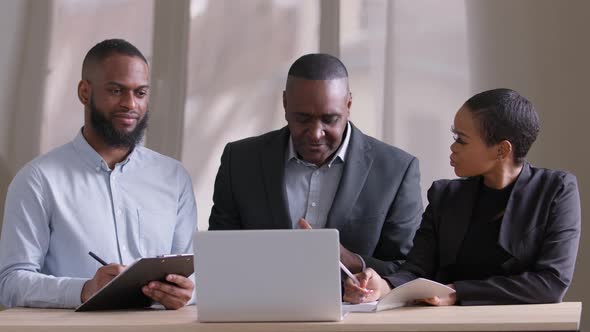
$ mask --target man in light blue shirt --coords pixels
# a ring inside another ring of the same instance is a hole
[[[123,40],[104,40],[92,48],[84,59],[81,81],[78,86],[78,95],[85,108],[84,126],[73,141],[31,161],[16,175],[9,188],[5,206],[4,220],[0,241],[0,304],[10,307],[15,306],[72,308],[78,306],[122,271],[124,267],[139,258],[159,255],[188,253],[192,251],[192,235],[196,228],[196,206],[190,177],[179,162],[139,145],[147,124],[148,114],[149,71],[146,59],[134,46]],[[152,282],[143,289],[145,294],[170,309],[180,308],[190,300],[195,286],[191,279],[176,275],[168,275],[169,284]],[[111,264],[103,266],[89,256],[90,250]]]

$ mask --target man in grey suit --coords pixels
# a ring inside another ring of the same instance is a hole
[[[422,212],[418,161],[414,156],[364,134],[349,121],[352,96],[349,89],[347,70],[340,60],[327,54],[308,54],[295,61],[289,71],[283,98],[287,126],[278,130],[227,144],[223,153],[215,184],[214,203],[209,221],[209,230],[248,229],[333,228],[340,230],[341,260],[352,272],[359,272],[368,266],[383,274],[396,271],[408,252]]]

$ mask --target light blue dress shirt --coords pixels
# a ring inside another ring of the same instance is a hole
[[[293,228],[298,228],[297,223],[299,219],[303,217],[314,228],[325,228],[330,210],[342,175],[346,154],[350,140],[351,126],[348,122],[344,139],[338,150],[329,162],[319,167],[314,164],[310,163],[298,158],[292,141],[292,137],[290,138],[286,155],[285,172],[285,186],[287,197],[288,206]]]
[[[92,277],[101,265],[87,254],[92,251],[109,263],[129,264],[141,257],[192,252],[192,236],[197,226],[196,205],[190,176],[179,162],[138,145],[123,162],[117,163],[112,171],[96,151],[90,146],[80,132],[73,141],[33,160],[20,170],[9,186],[0,243],[0,303],[6,306],[58,307],[71,308],[79,305],[83,284]]]

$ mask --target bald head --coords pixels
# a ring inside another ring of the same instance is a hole
[[[147,65],[147,61],[143,54],[132,44],[122,39],[107,39],[97,44],[89,50],[84,59],[82,67],[82,80],[90,80],[96,65],[100,64],[107,58],[113,55],[122,55],[139,58]]]

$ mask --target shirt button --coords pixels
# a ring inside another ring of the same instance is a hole
[[[118,209],[117,212],[118,215],[121,215],[122,212],[121,209]]]
[[[124,251],[126,251],[126,246],[123,246],[122,249]]]
[[[97,172],[100,171],[100,167],[99,166],[95,168]]]
[[[314,202],[313,201],[311,205],[313,206],[311,207],[316,207],[317,204]]]

